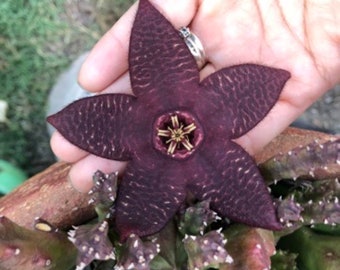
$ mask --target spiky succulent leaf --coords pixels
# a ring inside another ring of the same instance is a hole
[[[286,229],[276,234],[277,235],[284,235],[293,231],[304,225],[324,224],[334,226],[340,223],[340,205],[339,201],[340,191],[340,186],[337,179],[331,179],[327,180],[310,182],[308,188],[304,189],[299,188],[283,199],[279,199],[277,202],[277,206],[278,216],[281,222],[285,224]]]
[[[74,227],[74,229],[69,231],[69,240],[76,246],[78,250],[77,265],[77,269],[81,270],[88,265],[94,260],[106,260],[115,259],[115,252],[111,242],[108,237],[108,222],[104,220],[98,223],[92,224],[82,225],[78,227]]]
[[[179,224],[179,229],[182,234],[198,235],[199,234],[203,235],[204,230],[213,222],[219,218],[215,212],[210,209],[210,201],[202,201],[192,206],[187,208],[185,212],[181,217]]]
[[[100,171],[94,172],[93,179],[94,184],[89,193],[90,197],[89,203],[94,205],[98,216],[100,221],[113,215],[115,210],[114,205],[115,199],[116,201],[117,192],[118,172],[110,173],[111,174],[106,174]]]
[[[118,261],[117,265],[115,269],[120,270],[130,269],[139,270],[150,270],[150,263],[156,256],[160,252],[160,248],[159,244],[151,241],[142,241],[137,235],[131,234],[127,240],[124,244],[124,249]]]
[[[317,140],[305,146],[300,146],[291,150],[286,153],[279,153],[259,166],[260,169],[267,181],[277,181],[281,179],[296,179],[300,178],[304,179],[319,180],[328,179],[340,176],[340,139],[336,139],[321,143]]]
[[[211,231],[201,236],[186,235],[183,241],[185,249],[188,255],[188,270],[202,270],[212,268],[219,268],[223,264],[229,264],[233,262],[233,258],[229,255],[225,247],[227,240],[225,239],[223,234],[217,231]]]

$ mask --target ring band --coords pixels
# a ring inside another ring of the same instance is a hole
[[[191,53],[195,59],[200,70],[204,65],[205,65],[206,61],[204,49],[202,44],[198,37],[192,33],[188,27],[183,27],[179,29],[180,36],[183,38]]]

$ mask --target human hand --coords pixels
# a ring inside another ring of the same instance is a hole
[[[192,0],[188,1],[176,0],[151,0],[152,4],[164,14],[176,28],[189,25],[191,31],[199,37],[205,49],[208,63],[201,71],[202,78],[221,68],[242,63],[256,63],[288,70],[292,76],[285,86],[279,100],[267,116],[252,130],[237,140],[250,154],[254,154],[283,130],[311,104],[327,90],[340,81],[340,31],[338,27],[340,20],[336,13],[340,6],[337,1],[326,0],[321,3],[310,1],[281,2],[273,0],[264,2],[244,0],[238,1],[210,0]],[[131,93],[128,71],[128,51],[130,32],[137,6],[136,3],[96,45],[81,69],[78,82],[87,90],[98,93]],[[105,159],[89,154],[66,141],[59,133],[54,133],[51,142],[53,150],[58,157],[73,164],[70,174],[71,181],[78,190],[87,191],[92,185],[91,175],[98,169],[105,172],[120,171],[124,169],[125,163]]]

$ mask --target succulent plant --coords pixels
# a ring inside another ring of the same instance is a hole
[[[277,202],[278,216],[281,222],[285,225],[285,229],[276,233],[276,237],[280,237],[296,230],[302,226],[309,225],[313,227],[317,224],[329,225],[332,228],[327,228],[330,232],[335,230],[335,226],[340,223],[340,212],[339,195],[340,187],[337,179],[333,179],[331,180],[325,180],[311,183],[307,191],[296,190],[284,199],[279,199]]]
[[[93,154],[110,159],[130,161],[120,185],[115,208],[116,214],[115,223],[123,242],[132,234],[140,236],[151,235],[161,230],[180,208],[189,192],[201,201],[210,200],[211,208],[220,215],[242,223],[276,230],[282,228],[275,215],[275,210],[269,193],[254,161],[243,149],[232,141],[246,133],[262,120],[277,100],[285,83],[290,77],[289,72],[279,69],[252,64],[244,64],[221,69],[200,82],[198,68],[192,55],[176,29],[146,0],[141,0],[133,26],[130,39],[129,70],[134,96],[122,94],[106,94],[82,99],[75,102],[56,114],[48,117],[48,121],[70,142]]]
[[[155,235],[141,238],[133,234],[123,243],[119,243],[114,224],[116,195],[119,190],[118,173],[105,174],[97,170],[93,177],[94,186],[90,193],[91,197],[89,203],[94,206],[98,214],[97,223],[92,222],[79,226],[69,233],[72,241],[78,249],[78,257],[76,261],[76,249],[66,240],[66,235],[41,219],[35,221],[35,231],[24,229],[2,218],[2,226],[7,229],[1,232],[4,236],[0,242],[0,254],[7,259],[0,262],[0,269],[12,269],[18,265],[23,269],[32,269],[32,263],[29,259],[33,257],[35,263],[44,265],[44,269],[66,269],[77,263],[77,269],[91,270],[118,269],[148,269],[153,270],[194,269],[205,270],[211,267],[221,270],[260,269],[290,270],[308,266],[314,263],[318,267],[335,267],[339,262],[336,248],[339,244],[339,196],[340,186],[337,177],[321,180],[303,178],[291,179],[289,175],[275,184],[271,184],[273,196],[283,195],[281,199],[276,197],[275,202],[278,217],[283,225],[283,230],[276,232],[234,223],[219,217],[210,207],[210,200],[200,201],[188,201],[165,227]],[[312,253],[321,260],[316,263],[306,253]],[[60,245],[67,250],[67,257],[64,251],[60,254]],[[333,167],[333,172],[340,172],[339,167]],[[280,249],[275,252],[276,240]],[[38,251],[39,256],[33,254],[32,250]],[[18,247],[23,250],[18,254]],[[300,158],[310,159],[304,155]],[[306,226],[310,227],[305,233]]]
[[[185,212],[181,217],[179,223],[179,231],[184,235],[203,235],[207,227],[212,223],[217,220],[222,219],[215,212],[210,209],[210,201],[208,200],[206,201],[199,202],[194,205],[187,208]]]
[[[112,216],[115,210],[114,203],[116,199],[117,193],[118,172],[113,173],[109,174],[105,174],[100,171],[96,171],[93,176],[93,181],[94,185],[88,193],[91,197],[88,203],[95,206],[96,212],[99,218],[99,220],[103,220]]]
[[[116,197],[117,189],[118,173],[105,174],[100,171],[96,171],[93,176],[93,180],[94,184],[92,188],[89,192],[90,197],[89,204],[94,204],[98,217],[98,221],[92,224],[87,224],[76,227],[75,225],[72,230],[68,231],[69,239],[75,246],[78,250],[77,263],[77,270],[82,270],[94,260],[100,260],[104,261],[116,259],[115,250],[109,237],[109,224],[107,219],[114,213],[114,204]]]
[[[160,245],[151,241],[143,241],[135,234],[130,235],[125,244],[122,253],[115,269],[120,270],[134,269],[135,270],[150,270],[150,263],[156,256],[160,251]]]
[[[115,259],[115,252],[112,244],[108,237],[108,228],[109,230],[108,222],[105,220],[93,225],[92,224],[84,225],[78,227],[74,227],[74,230],[69,230],[69,240],[76,246],[78,250],[77,265],[77,270],[80,270],[91,263],[94,259],[99,260],[104,260]]]
[[[3,270],[10,270],[14,269],[27,270],[35,269],[40,270],[46,270],[71,269],[75,262],[76,249],[74,247],[67,239],[67,235],[64,233],[57,230],[46,222],[40,219],[36,219],[35,230],[30,230],[17,225],[5,217],[1,216],[0,221],[0,268]]]
[[[340,161],[340,139],[334,139],[322,143],[317,140],[309,144],[292,149],[285,153],[280,153],[274,156],[265,162],[259,165],[261,172],[268,183],[276,182],[282,179],[291,179],[295,180],[299,179],[320,180],[340,177],[339,171]]]
[[[276,200],[277,212],[280,222],[285,224],[286,229],[276,234],[281,236],[295,230],[304,225],[325,224],[335,225],[340,223],[340,206],[339,202],[340,188],[338,177],[340,176],[340,139],[333,139],[328,141],[320,143],[315,141],[305,146],[300,146],[291,150],[286,153],[280,153],[260,165],[261,170],[264,174],[269,184],[273,183],[271,186],[274,191],[281,196]],[[281,189],[284,184],[286,188],[285,192]]]
[[[229,264],[233,262],[233,258],[229,255],[225,248],[227,241],[224,236],[221,232],[214,230],[216,231],[211,231],[201,236],[186,235],[183,241],[184,243],[184,247],[188,255],[188,270],[202,270],[212,268],[219,268],[223,264]]]
[[[335,265],[339,265],[340,261],[331,256],[327,258],[322,249],[331,250],[331,247],[326,248],[323,241],[330,238],[333,246],[340,244],[338,237],[339,226],[340,222],[340,206],[339,202],[340,190],[339,180],[340,174],[340,140],[336,138],[323,142],[315,141],[309,144],[292,149],[285,153],[280,153],[259,166],[264,174],[268,183],[270,184],[276,195],[282,195],[276,200],[277,212],[280,221],[286,226],[281,232],[275,232],[276,239],[287,249],[284,254],[278,255],[273,258],[273,269],[293,269],[293,267],[283,268],[288,265],[305,269],[336,269]],[[309,238],[320,238],[320,242],[310,240]],[[298,259],[294,263],[294,253],[298,254]],[[312,232],[314,228],[319,234],[317,235]],[[318,254],[311,255],[314,251]],[[317,258],[318,262],[314,259]]]
[[[339,237],[330,236],[338,228],[340,221],[339,188],[340,164],[339,154],[340,138],[321,143],[317,141],[276,155],[257,167],[253,159],[233,140],[245,134],[260,122],[276,102],[290,74],[281,69],[251,64],[245,64],[224,68],[212,74],[200,82],[198,69],[194,59],[176,29],[146,0],[140,0],[130,40],[129,70],[134,95],[116,94],[99,95],[76,101],[48,119],[68,141],[91,153],[108,159],[129,161],[126,171],[118,182],[118,173],[105,174],[99,171],[94,174],[94,186],[90,193],[89,204],[94,206],[98,217],[69,231],[69,242],[65,234],[43,220],[37,219],[34,231],[17,226],[5,217],[0,217],[0,269],[70,269],[76,265],[76,269],[108,269],[165,270],[179,269],[200,270],[215,268],[222,270],[263,269],[293,269],[303,267],[334,270],[339,263]],[[272,257],[277,239],[280,250]],[[272,193],[268,192],[267,185],[271,187]],[[270,230],[282,230],[274,233]]]
[[[275,242],[272,230],[271,231],[258,228],[254,228],[239,224],[235,224],[224,230],[224,235],[228,240],[228,241],[225,247],[233,259],[233,263],[229,265],[225,265],[220,268],[220,270],[235,270],[258,269],[270,269],[271,265],[270,257],[275,253]]]

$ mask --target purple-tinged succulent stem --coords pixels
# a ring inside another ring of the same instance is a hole
[[[68,240],[66,234],[58,231],[49,224],[39,219],[36,222],[35,230],[30,230],[17,225],[5,217],[1,216],[0,219],[0,269],[5,270],[11,270],[15,269],[26,270],[56,270],[63,269],[68,270],[75,265],[76,250]]]
[[[107,219],[110,218],[114,211],[114,202],[116,198],[117,190],[118,173],[104,174],[101,170],[94,173],[93,178],[94,186],[89,192],[90,197],[89,204],[93,204],[98,215],[98,222],[94,224],[90,224],[82,225],[78,227],[74,227],[74,230],[69,231],[69,240],[78,248],[77,270],[81,270],[88,265],[94,260],[108,260],[112,259],[115,260],[115,251],[111,242],[108,237],[109,225]]]
[[[139,270],[150,270],[150,263],[156,256],[160,251],[160,245],[152,241],[143,241],[136,235],[132,234],[127,240],[124,245],[124,249],[118,261],[117,265],[115,269],[120,270],[130,269]]]
[[[340,139],[336,139],[321,143],[317,139],[312,143],[305,146],[301,146],[293,149],[285,153],[280,153],[263,163],[259,165],[259,167],[267,183],[270,183],[278,181],[282,179],[291,179],[295,180],[299,178],[305,179],[316,180],[330,179],[331,177],[340,177]]]
[[[69,240],[77,247],[78,251],[77,265],[77,269],[81,270],[95,259],[98,260],[104,260],[115,259],[115,254],[114,249],[107,235],[108,233],[108,222],[104,220],[104,221],[93,225],[91,224],[83,225],[78,227],[74,227],[74,230],[69,231]]]
[[[287,197],[283,199],[279,199],[277,202],[277,210],[280,221],[285,224],[285,229],[274,234],[278,237],[284,235],[293,231],[304,225],[309,225],[320,224],[333,225],[340,224],[340,205],[339,201],[340,191],[340,186],[337,178],[332,180],[327,180],[312,182],[309,188],[304,191],[299,191],[297,190]]]
[[[94,185],[88,193],[91,197],[88,204],[94,204],[96,212],[100,221],[110,217],[114,214],[114,203],[116,199],[117,193],[118,172],[111,173],[109,174],[105,174],[100,171],[96,171],[93,176],[93,181]]]
[[[270,231],[258,228],[249,227],[244,225],[236,224],[231,226],[224,231],[224,234],[228,241],[226,245],[226,248],[230,254],[234,261],[229,265],[223,265],[219,270],[236,270],[259,269],[270,269],[271,263],[270,258],[275,252],[275,243],[273,233]]]
[[[210,231],[202,236],[186,235],[183,241],[185,249],[188,255],[188,270],[202,270],[212,268],[218,268],[224,264],[229,264],[233,263],[233,259],[228,253],[225,247],[227,241],[222,233],[217,231]]]
[[[203,235],[204,231],[208,226],[219,218],[216,212],[212,211],[210,208],[210,201],[206,200],[198,203],[192,206],[187,208],[185,212],[181,217],[179,223],[179,230],[183,235],[187,234],[192,235]]]
[[[259,152],[255,154],[255,159],[258,164],[264,163],[266,161],[270,159],[274,156],[280,153],[286,153],[291,150],[298,147],[305,146],[312,143],[316,140],[321,143],[324,143],[328,141],[335,140],[339,138],[339,136],[332,135],[320,132],[309,130],[296,128],[292,127],[288,127],[280,134],[275,138]]]

